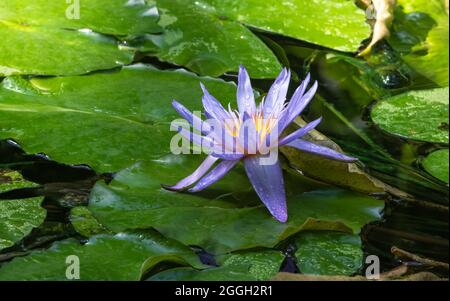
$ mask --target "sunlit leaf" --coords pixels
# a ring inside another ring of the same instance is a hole
[[[281,67],[271,50],[246,27],[271,32],[342,51],[355,52],[363,40],[370,36],[370,28],[365,22],[364,12],[352,2],[343,0],[323,1],[309,1],[295,0],[283,1],[271,0],[267,1],[207,0],[194,1],[172,0],[158,0],[157,4],[161,11],[161,18],[159,25],[165,29],[163,36],[155,36],[151,39],[154,45],[150,49],[160,59],[184,66],[200,74],[217,76],[229,71],[236,72],[240,63],[244,64],[253,78],[275,78]]]
[[[411,139],[424,141],[435,142],[448,143],[448,137],[449,133],[448,122],[449,90],[445,88],[409,92],[392,97],[379,102],[373,107],[371,115],[374,122],[385,131]]]

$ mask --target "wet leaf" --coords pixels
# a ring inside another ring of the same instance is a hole
[[[282,2],[274,0],[267,1],[203,0],[189,3],[181,0],[158,0],[157,4],[161,11],[161,19],[159,23],[165,30],[164,36],[154,36],[152,40],[153,44],[150,50],[156,52],[156,56],[162,60],[185,66],[191,70],[201,74],[217,76],[229,71],[236,72],[239,64],[244,64],[253,78],[275,78],[281,67],[275,56],[267,46],[246,27],[272,32],[338,50],[352,52],[357,50],[362,40],[370,36],[370,27],[365,23],[364,12],[356,7],[351,1],[340,0],[326,1],[311,1],[291,0]]]
[[[78,206],[71,209],[69,218],[71,223],[76,231],[80,234],[86,237],[90,237],[94,235],[107,233],[111,232],[98,222],[92,214],[87,207],[82,206]]]
[[[327,231],[317,231],[301,233],[299,237],[295,242],[297,246],[297,250],[295,254],[297,259],[299,269],[303,274],[324,275],[351,275],[357,272],[362,265],[363,261],[363,255],[361,239],[358,235]]]
[[[156,55],[162,60],[184,66],[193,71],[203,75],[218,76],[229,71],[237,71],[239,64],[244,64],[253,78],[275,78],[282,68],[276,57],[269,48],[246,27],[232,20],[222,19],[218,12],[213,8],[200,1],[166,0],[158,0],[158,6],[162,13],[159,24],[165,29],[163,36],[155,36],[151,39],[158,47]]]
[[[0,42],[0,76],[6,76],[16,74],[59,75],[74,75],[87,73],[95,70],[108,69],[131,63],[134,56],[133,50],[120,47],[114,39],[90,32],[74,31],[42,27],[36,27],[5,21],[0,19],[0,34],[2,38]]]
[[[178,268],[164,271],[153,276],[147,279],[153,281],[265,281],[271,279],[279,270],[284,257],[279,251],[275,251],[265,250],[266,251],[244,252],[221,256],[219,258],[219,267],[213,267],[202,270],[196,270],[192,268]]]
[[[93,237],[84,245],[73,239],[54,243],[48,250],[35,251],[25,257],[16,258],[12,261],[3,265],[0,270],[0,280],[66,280],[66,270],[69,265],[66,261],[69,256],[74,255],[78,257],[80,265],[80,280],[140,280],[145,273],[157,264],[166,261],[184,265],[191,265],[197,268],[204,267],[200,262],[196,254],[186,247],[177,242],[165,238],[154,232],[146,232],[144,233],[121,233],[114,235],[98,235]]]
[[[284,1],[270,0],[266,1],[250,0],[245,1],[227,0],[204,0],[204,2],[211,4],[219,13],[248,26],[294,38],[325,47],[341,51],[353,52],[357,50],[363,40],[370,36],[370,28],[365,22],[365,13],[357,7],[353,1],[339,0],[321,0],[315,1],[293,0]]]
[[[161,30],[157,24],[159,17],[156,7],[141,1],[118,0],[114,1],[107,0],[77,1],[72,2],[39,0],[35,1],[13,0],[5,0],[0,3],[0,34],[3,38],[0,42],[0,76],[15,74],[62,75],[72,75],[83,74],[93,71],[113,68],[131,63],[134,57],[134,50],[118,44],[117,40],[109,36],[129,37],[140,36],[152,33],[157,33]]]
[[[19,24],[36,27],[47,27],[76,30],[79,29],[89,29],[95,32],[111,35],[120,36],[137,36],[152,33],[157,33],[161,30],[157,24],[159,16],[156,6],[143,1],[129,0],[102,0],[76,1],[18,0],[2,0],[0,4],[0,20],[8,21]]]
[[[0,199],[0,250],[9,247],[30,233],[32,229],[38,226],[44,221],[46,214],[45,209],[41,207],[42,198],[34,198],[18,200],[4,200]],[[4,192],[10,190],[33,186],[35,184],[25,181],[18,172],[0,169],[0,192]]]
[[[393,134],[402,136],[409,139],[432,142],[448,143],[448,138],[449,132],[448,123],[449,87],[436,89],[407,92],[396,96],[391,97],[377,103],[373,108],[371,113],[372,119],[378,126],[384,130]]]
[[[257,247],[273,247],[279,242],[302,230],[333,230],[358,233],[361,227],[368,222],[379,218],[384,203],[366,196],[340,190],[320,190],[303,192],[311,187],[310,183],[301,182],[298,178],[287,175],[285,179],[287,188],[289,220],[284,224],[275,220],[261,203],[246,179],[242,169],[237,169],[202,193],[192,194],[187,193],[183,194],[164,190],[159,184],[174,183],[195,169],[185,164],[192,164],[192,155],[185,158],[171,156],[145,165],[141,163],[119,173],[110,186],[100,183],[93,190],[89,207],[99,221],[113,231],[153,227],[166,236],[178,240],[187,245],[197,245],[214,254],[218,254]]]
[[[423,160],[422,164],[425,170],[433,176],[447,183],[449,182],[449,149],[443,149],[431,153]]]
[[[0,139],[13,138],[29,153],[45,153],[53,159],[62,163],[73,164],[88,164],[99,172],[117,171],[138,161],[155,159],[170,152],[170,141],[176,132],[170,131],[170,121],[180,118],[171,105],[171,100],[177,99],[191,109],[200,111],[202,92],[199,85],[201,81],[216,95],[225,100],[235,99],[235,85],[218,80],[198,77],[188,72],[162,71],[144,65],[138,66],[126,67],[118,71],[78,77],[36,78],[25,80],[18,78],[8,78],[3,81],[3,89],[0,89]]]

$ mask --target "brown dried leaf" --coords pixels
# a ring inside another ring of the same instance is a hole
[[[375,13],[375,21],[373,24],[373,32],[372,39],[368,46],[358,55],[363,56],[369,55],[371,51],[373,46],[379,41],[386,37],[390,34],[389,28],[392,23],[394,17],[393,12],[396,5],[396,0],[372,0],[373,3],[367,7],[370,9],[372,4]]]

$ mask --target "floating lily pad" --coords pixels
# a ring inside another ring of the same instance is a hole
[[[51,75],[74,75],[83,74],[97,70],[109,69],[132,63],[134,56],[134,50],[119,44],[111,35],[122,37],[127,36],[133,37],[153,33],[157,33],[161,30],[156,23],[159,19],[158,11],[154,5],[150,5],[143,1],[118,0],[114,1],[104,0],[82,1],[52,1],[40,0],[36,1],[12,0],[5,0],[0,3],[0,34],[2,38],[0,42],[0,77],[15,74]]]
[[[254,0],[241,1],[237,0],[202,0],[215,8],[218,13],[249,26],[301,40],[321,46],[341,51],[355,52],[366,38],[370,37],[371,31],[369,26],[366,22],[364,11],[358,8],[353,1],[339,0],[318,0],[314,1],[296,0],[289,0],[285,1],[271,0],[262,1]]]
[[[76,231],[80,234],[86,237],[90,237],[99,234],[104,234],[109,232],[109,230],[99,223],[92,214],[87,207],[82,206],[78,206],[71,209],[69,218],[71,223]]]
[[[163,36],[155,36],[152,40],[158,48],[156,55],[162,60],[184,66],[191,70],[203,75],[218,76],[228,71],[237,71],[239,64],[244,64],[253,78],[275,78],[282,69],[276,57],[269,48],[246,27],[234,21],[222,19],[213,8],[200,1],[164,0],[158,0],[158,7],[161,11],[161,19],[159,23],[165,30]]]
[[[42,27],[36,27],[5,21],[0,19],[0,34],[2,38],[0,42],[0,76],[6,76],[16,74],[59,75],[74,75],[87,73],[94,70],[109,69],[131,63],[134,56],[134,51],[120,46],[114,39],[95,33]]]
[[[40,198],[34,198],[18,200],[4,200],[0,199],[0,250],[13,245],[18,241],[31,232],[32,229],[39,226],[44,221],[46,214],[46,210],[40,206],[43,198],[39,197]],[[34,184],[24,180],[18,172],[3,170],[0,169],[0,192],[4,192],[9,190],[33,186]]]
[[[432,142],[448,143],[449,131],[448,118],[449,92],[448,87],[437,89],[407,92],[381,101],[374,106],[371,113],[372,119],[380,128],[391,133],[405,137],[409,139]]]
[[[364,195],[341,190],[324,190],[305,192],[305,183],[301,183],[298,178],[286,176],[289,220],[284,224],[275,220],[261,203],[246,180],[239,180],[245,177],[243,170],[238,168],[202,193],[195,194],[171,192],[161,188],[160,184],[174,183],[195,169],[185,164],[192,164],[193,156],[172,156],[147,164],[136,165],[120,173],[109,186],[99,182],[93,189],[89,207],[98,221],[113,231],[153,227],[166,236],[177,240],[187,245],[197,245],[211,253],[218,254],[257,247],[272,247],[289,236],[302,230],[333,230],[358,233],[363,225],[379,218],[383,202]]]
[[[178,268],[164,271],[153,276],[147,279],[153,281],[265,281],[271,279],[279,270],[284,257],[280,251],[268,251],[250,252],[246,252],[228,255],[219,257],[219,267],[213,267],[202,270],[197,270],[187,267]]]
[[[449,149],[442,149],[444,150],[439,150],[431,153],[423,160],[422,164],[425,170],[432,175],[437,178],[447,183],[449,182]]]
[[[358,235],[335,232],[327,231],[303,232],[296,241],[297,249],[295,253],[300,271],[304,274],[325,275],[350,275],[357,272],[362,265],[363,261],[363,256],[361,239]]]
[[[206,75],[217,76],[229,71],[237,71],[239,64],[244,64],[253,78],[274,78],[279,72],[281,67],[275,56],[266,45],[249,30],[245,26],[280,34],[338,50],[352,52],[357,50],[363,40],[370,36],[370,28],[365,22],[364,12],[356,7],[353,2],[344,0],[322,1],[313,1],[291,0],[281,2],[276,0],[262,1],[216,0],[203,0],[190,2],[179,0],[158,0],[157,4],[161,12],[161,19],[159,25],[165,29],[165,33],[161,36],[156,36],[152,40],[157,47],[156,54],[160,59],[184,66],[198,73]]]
[[[135,36],[160,32],[160,28],[157,24],[159,17],[158,10],[154,4],[149,4],[143,0],[91,0],[87,1],[79,0],[70,1],[60,0],[55,1],[39,0],[2,0],[0,4],[0,21],[3,20],[30,26],[48,27],[64,29],[89,29],[95,32],[111,35],[120,36]]]
[[[69,265],[65,260],[72,255],[79,257],[80,269],[80,280],[140,280],[145,273],[160,262],[169,261],[184,265],[191,265],[197,268],[203,268],[196,254],[186,247],[174,241],[165,238],[154,232],[146,232],[144,233],[121,233],[114,235],[98,235],[93,237],[84,245],[73,239],[63,241],[55,243],[47,250],[35,251],[25,257],[16,258],[12,261],[3,265],[0,270],[0,280],[67,280],[66,271]]]
[[[214,95],[218,95],[221,99],[230,101],[235,98],[236,88],[234,84],[208,78],[200,78],[191,73],[180,71],[163,71],[141,65],[124,68],[120,71],[76,77],[46,78],[35,78],[28,81],[20,78],[8,78],[3,81],[3,89],[0,89],[0,139],[13,138],[29,153],[45,153],[55,160],[67,164],[87,164],[100,172],[118,171],[138,161],[155,159],[170,152],[170,142],[175,133],[170,131],[170,121],[181,118],[171,106],[172,99],[177,99],[191,109],[200,111],[202,93],[199,83],[203,82]]]

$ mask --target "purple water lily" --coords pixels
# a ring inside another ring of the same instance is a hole
[[[247,71],[241,66],[239,72],[237,94],[238,110],[226,109],[201,85],[204,94],[202,99],[205,115],[209,119],[204,121],[175,100],[172,104],[179,114],[202,134],[197,134],[181,129],[180,134],[199,145],[207,145],[211,151],[207,157],[193,173],[173,186],[166,186],[167,189],[178,191],[185,190],[192,192],[199,192],[219,180],[239,162],[242,161],[249,179],[256,192],[271,214],[280,222],[287,222],[287,212],[286,199],[282,169],[277,157],[275,161],[270,164],[263,164],[261,160],[269,155],[280,146],[286,146],[327,158],[347,162],[353,162],[357,160],[328,148],[300,139],[320,123],[321,117],[286,136],[280,136],[288,125],[299,115],[312,99],[318,87],[317,82],[306,92],[310,79],[309,74],[297,89],[288,103],[285,102],[291,74],[289,70],[284,68],[259,106],[256,105],[253,91]]]

